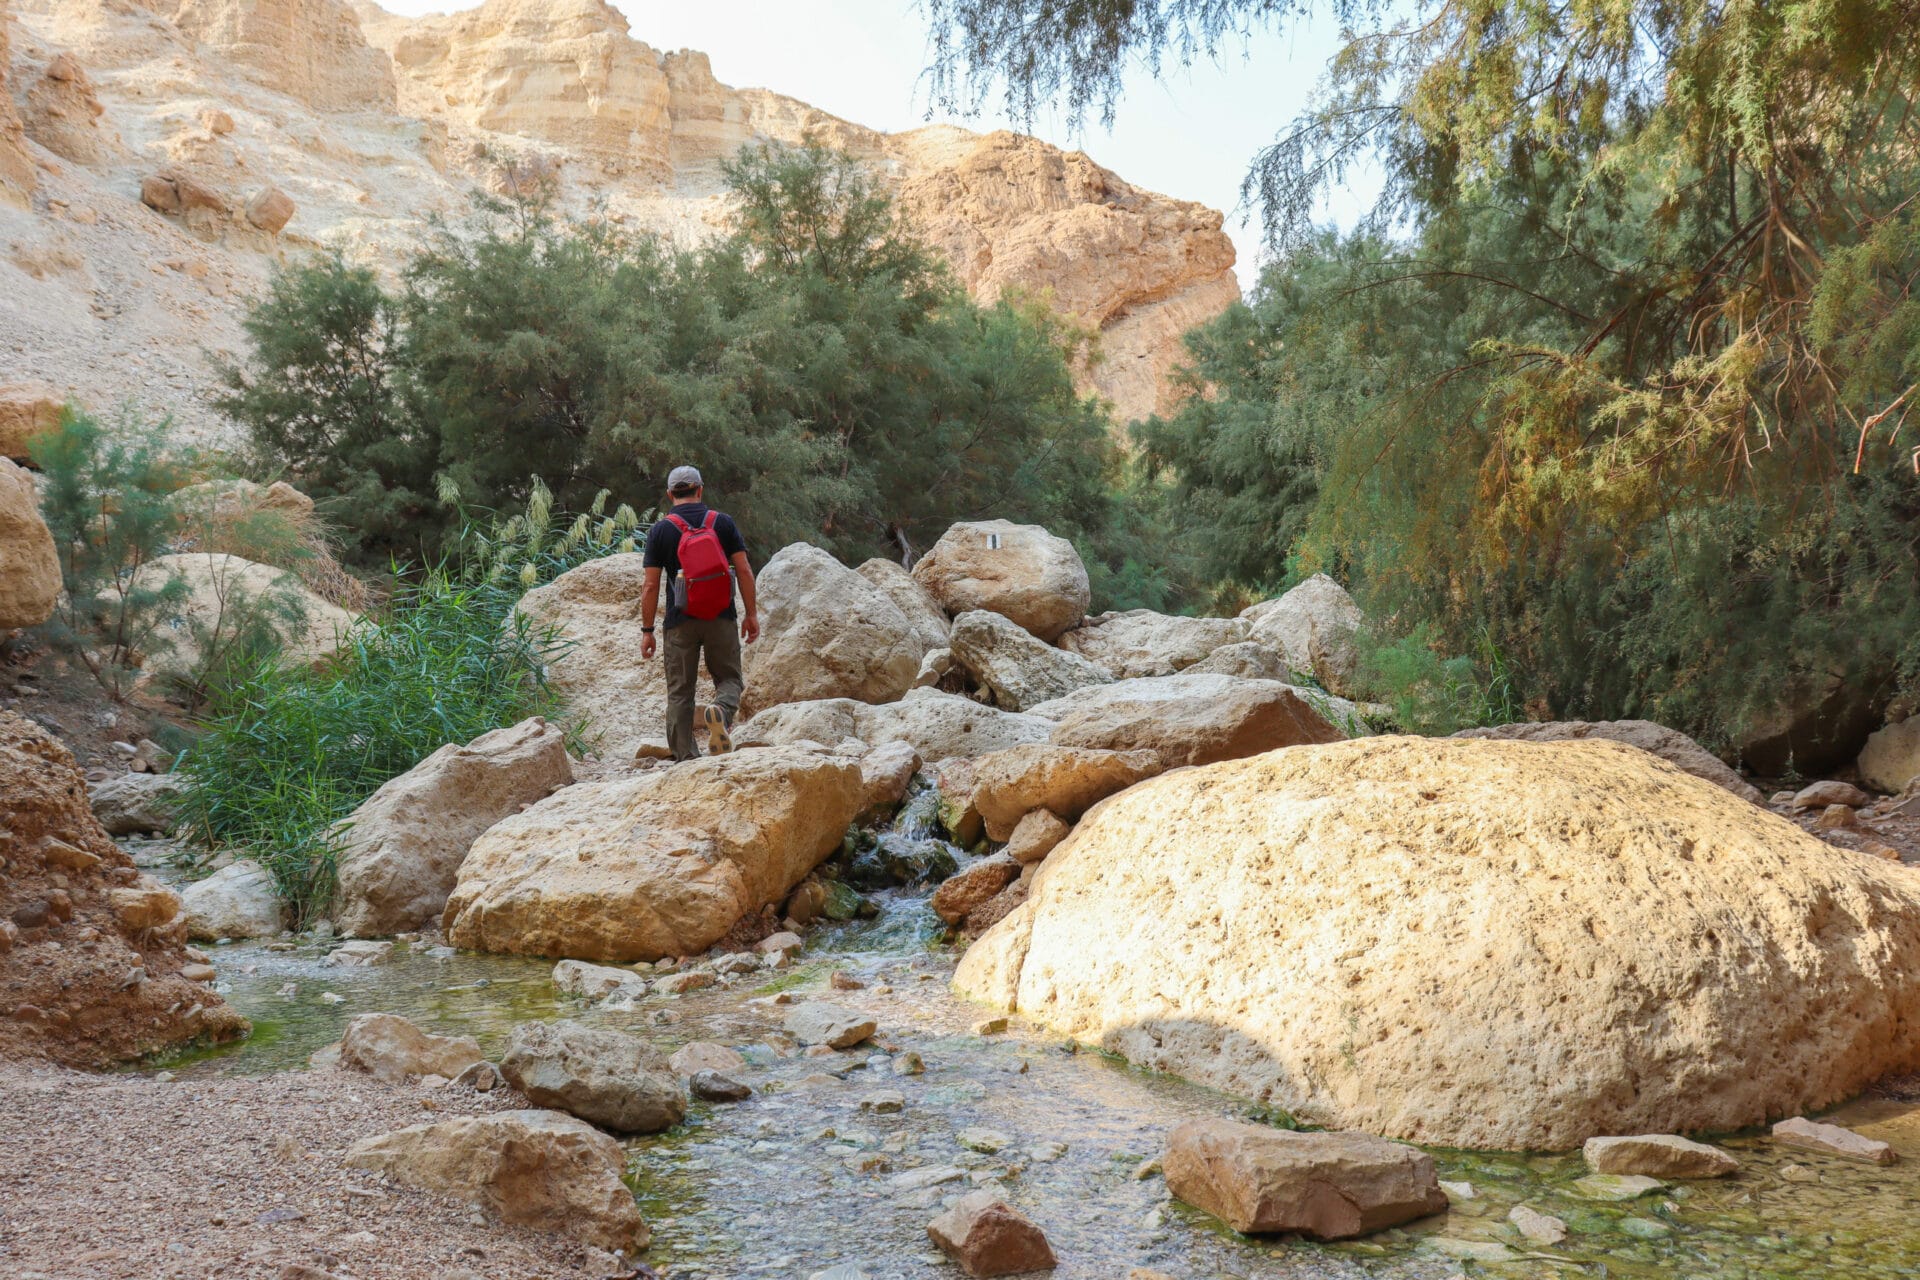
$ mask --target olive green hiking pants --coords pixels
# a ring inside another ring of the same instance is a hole
[[[735,717],[743,689],[742,654],[738,620],[723,618],[707,620],[686,618],[664,632],[662,645],[668,693],[667,712],[667,738],[673,758],[678,761],[698,758],[694,726],[698,675],[702,654],[715,690],[715,700],[730,727]]]

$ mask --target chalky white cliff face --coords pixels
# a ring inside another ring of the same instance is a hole
[[[337,0],[0,0],[0,290],[0,380],[106,407],[126,400],[172,413],[191,435],[213,439],[224,429],[205,402],[216,360],[245,350],[240,320],[275,263],[334,246],[356,260],[389,267],[432,217],[460,217],[476,188],[499,190],[508,172],[552,174],[562,211],[692,241],[718,233],[729,217],[719,163],[748,141],[816,138],[857,155],[894,188],[903,217],[951,259],[960,280],[983,300],[1013,288],[1036,295],[1099,336],[1099,358],[1082,372],[1083,386],[1113,401],[1122,421],[1169,407],[1180,335],[1237,297],[1233,249],[1218,212],[1135,188],[1087,158],[1023,136],[936,126],[888,136],[768,91],[720,84],[703,52],[661,52],[632,37],[621,14],[600,0],[496,0],[454,15],[407,19]]]

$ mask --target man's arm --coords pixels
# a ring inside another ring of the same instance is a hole
[[[760,633],[757,617],[757,602],[755,578],[748,561],[746,552],[735,552],[730,558],[739,588],[742,603],[741,636],[746,643],[753,643]]]
[[[657,567],[647,567],[644,574],[643,594],[640,604],[641,621],[645,632],[642,644],[642,658],[651,658],[655,650],[655,637],[654,630],[658,608],[662,570]]]

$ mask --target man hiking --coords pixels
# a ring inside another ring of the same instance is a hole
[[[684,465],[674,468],[667,479],[671,509],[650,527],[644,550],[645,571],[641,612],[643,628],[642,657],[650,660],[656,652],[656,618],[664,571],[667,600],[664,662],[668,688],[667,729],[669,748],[675,762],[698,758],[693,736],[696,687],[702,653],[715,689],[715,703],[703,709],[709,755],[731,751],[730,729],[743,689],[741,642],[752,643],[759,634],[754,576],[747,560],[745,544],[733,518],[704,504],[702,477],[696,468]],[[743,617],[735,607],[734,587],[737,580]]]

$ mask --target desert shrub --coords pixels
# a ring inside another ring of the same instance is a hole
[[[598,221],[561,221],[538,192],[482,202],[470,223],[436,230],[406,260],[398,288],[334,256],[293,265],[279,274],[249,320],[250,355],[229,371],[221,408],[247,431],[261,466],[286,475],[355,535],[361,562],[438,558],[461,522],[435,495],[442,477],[478,506],[507,509],[527,501],[529,474],[546,476],[561,507],[581,509],[598,489],[661,486],[672,464],[696,461],[715,501],[739,519],[756,560],[796,540],[821,544],[848,562],[922,552],[955,520],[1000,516],[1045,524],[1112,569],[1122,592],[1153,592],[1151,580],[1125,569],[1131,550],[1114,493],[1124,467],[1103,406],[1076,393],[1071,373],[1086,336],[1030,299],[972,302],[936,253],[902,229],[883,190],[855,161],[817,147],[748,149],[727,169],[741,214],[734,233],[690,249]]]
[[[34,437],[30,455],[42,472],[41,509],[60,555],[64,592],[45,630],[56,646],[73,656],[114,700],[124,700],[131,692],[145,658],[169,645],[164,622],[187,588],[178,578],[141,572],[154,559],[170,552],[180,521],[169,494],[180,485],[181,465],[169,446],[169,422],[142,420],[129,414],[110,425],[69,404],[55,428]]]
[[[203,732],[175,767],[193,781],[183,810],[192,839],[203,846],[243,848],[271,871],[284,898],[304,921],[325,912],[334,894],[339,823],[380,786],[446,743],[464,743],[490,730],[563,710],[543,681],[543,668],[560,650],[553,636],[533,629],[512,608],[524,591],[590,559],[630,547],[639,521],[628,507],[606,515],[604,494],[581,517],[555,518],[547,490],[536,483],[526,511],[500,521],[466,511],[450,556],[422,573],[396,573],[402,585],[382,613],[357,623],[336,655],[320,670],[296,670],[270,658],[233,671],[212,687]],[[591,726],[580,720],[573,725],[576,746]]]

